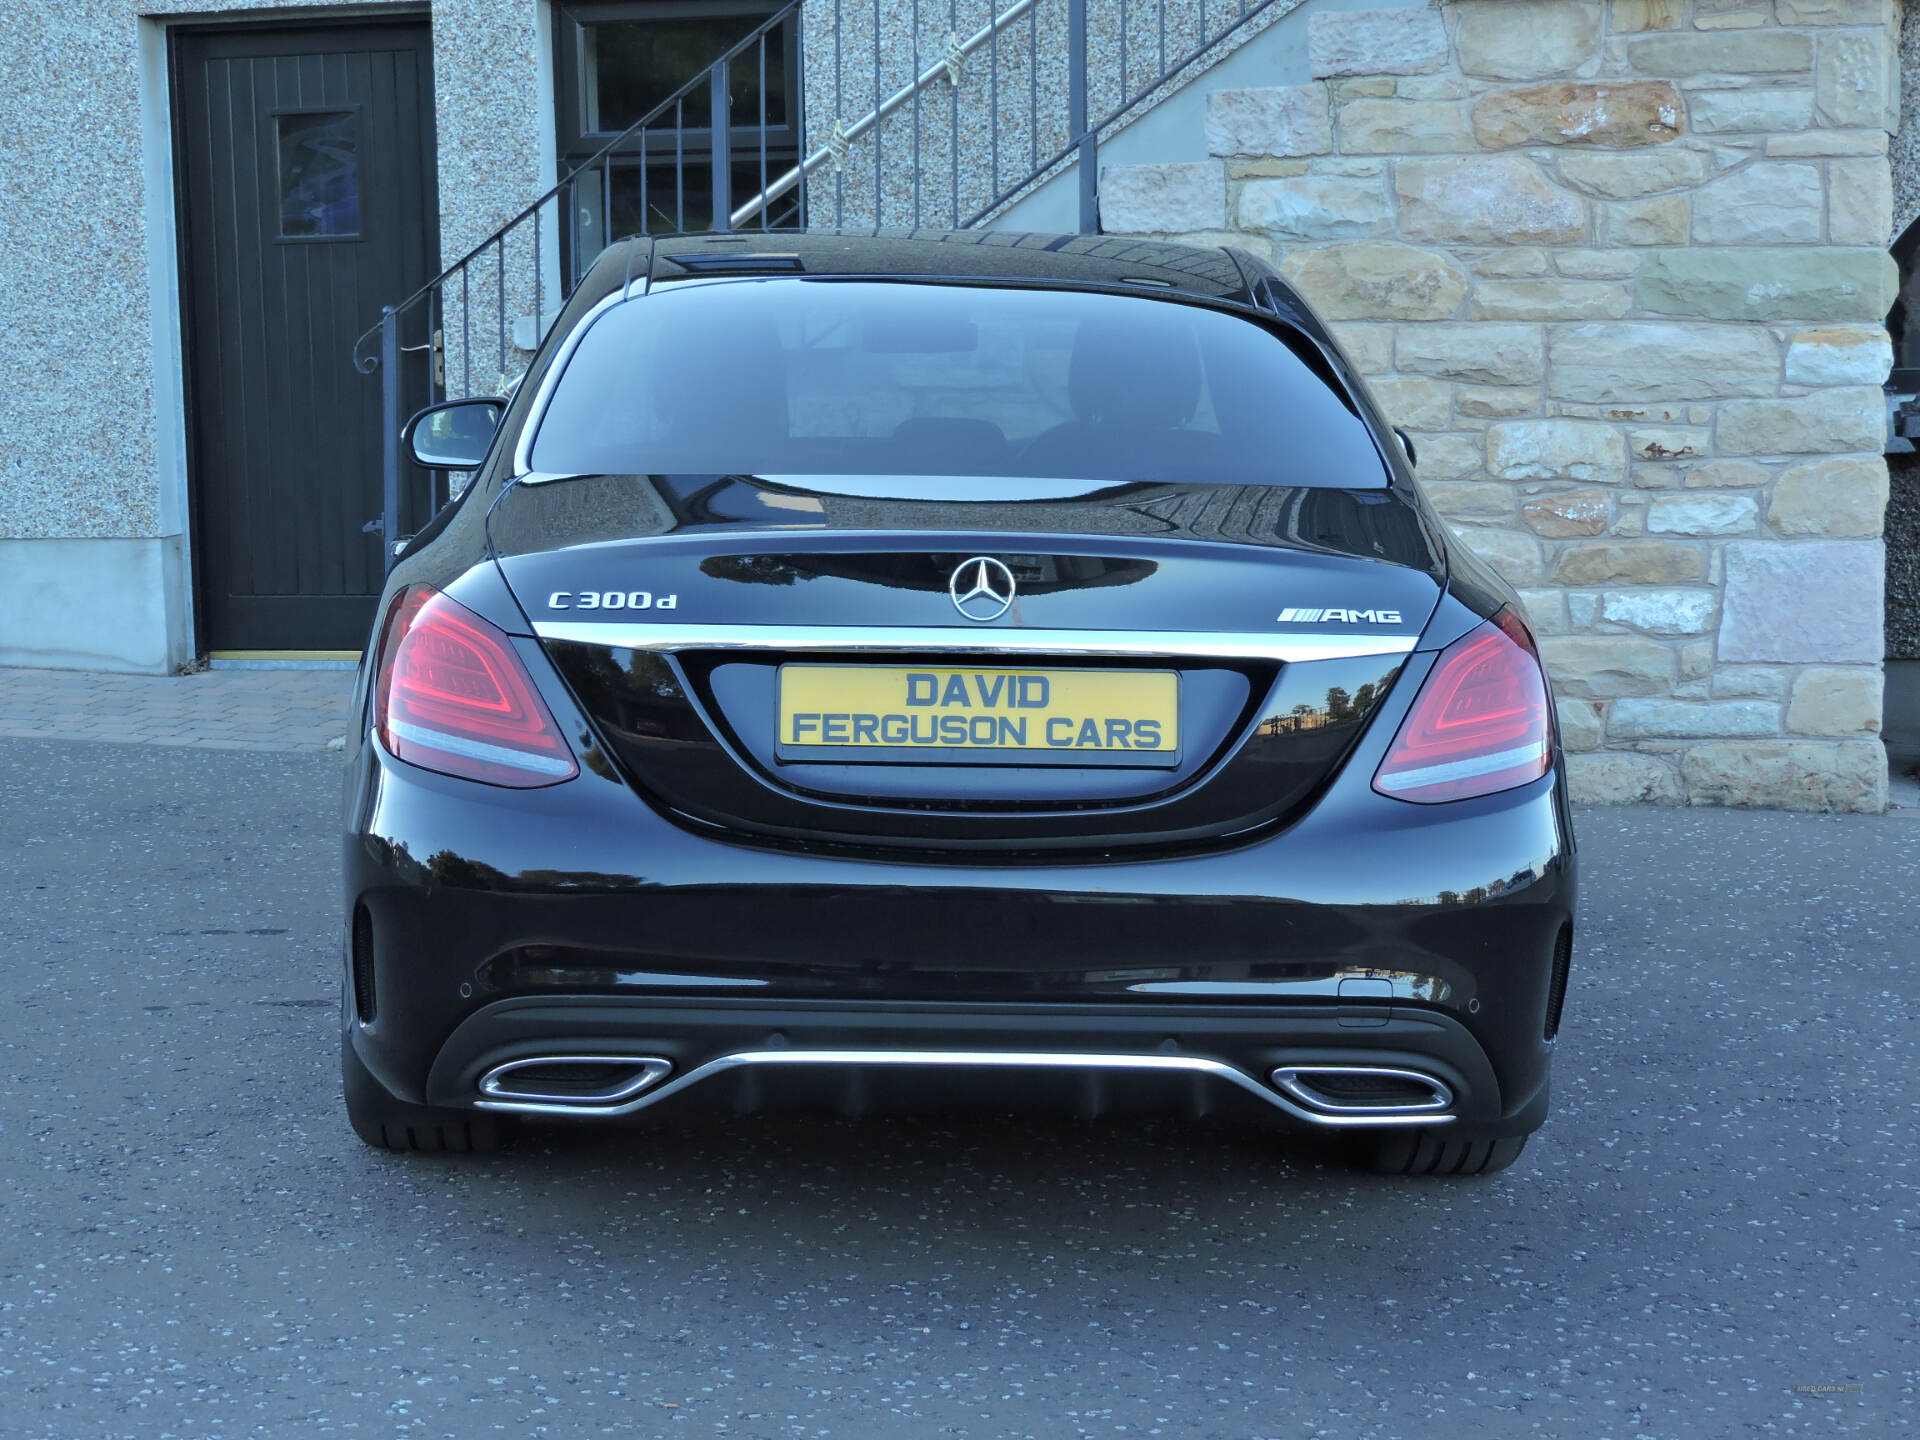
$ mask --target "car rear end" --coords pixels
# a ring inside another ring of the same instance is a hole
[[[952,1103],[1244,1114],[1302,1131],[1380,1136],[1393,1169],[1497,1169],[1540,1122],[1571,943],[1573,850],[1545,680],[1511,595],[1444,544],[1334,352],[1291,333],[1271,375],[1313,450],[1256,481],[1234,467],[1232,346],[1287,333],[1272,318],[1195,342],[1196,397],[1171,411],[1108,356],[1162,315],[1054,310],[1066,418],[1007,451],[959,414],[889,416],[888,434],[840,436],[829,467],[791,354],[772,369],[785,388],[780,434],[707,446],[656,435],[658,468],[624,458],[635,441],[600,424],[618,397],[556,379],[596,357],[560,349],[486,525],[487,553],[434,584],[398,577],[369,680],[369,733],[349,780],[349,1056],[396,1102],[446,1114],[595,1118],[801,1103],[860,1109]],[[957,382],[1009,374],[1005,304],[943,296],[915,320],[931,342],[872,318],[917,296],[810,293],[778,317],[784,346],[835,316],[865,317],[845,355],[822,343],[805,361],[859,381],[868,369]],[[704,303],[736,371],[762,294]],[[701,405],[700,355],[681,356],[672,412]],[[1018,427],[1019,398],[991,411],[1003,438]],[[1024,333],[1028,371],[1048,360],[1038,329]]]

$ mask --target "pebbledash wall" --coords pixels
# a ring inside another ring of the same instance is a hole
[[[192,657],[186,455],[166,32],[173,23],[430,15],[434,37],[441,254],[455,257],[551,183],[554,172],[549,12],[546,0],[442,0],[410,5],[357,0],[290,6],[259,0],[65,0],[15,9],[0,35],[0,357],[0,664],[167,672]]]
[[[1881,321],[1896,293],[1888,139],[1898,117],[1898,7],[1889,0],[1476,0],[1308,17],[1307,74],[1302,84],[1208,89],[1199,135],[1206,158],[1108,166],[1099,189],[1104,230],[1229,240],[1272,257],[1331,322],[1389,413],[1414,436],[1424,487],[1452,525],[1522,592],[1554,678],[1575,793],[1590,800],[1757,804],[1877,811],[1887,803],[1882,743],[1884,396],[1891,347]]]

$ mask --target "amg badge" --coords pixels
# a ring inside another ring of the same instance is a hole
[[[1365,623],[1395,625],[1402,623],[1401,611],[1384,609],[1321,608],[1298,608],[1288,607],[1277,616],[1277,623],[1315,624],[1336,622],[1354,624]]]

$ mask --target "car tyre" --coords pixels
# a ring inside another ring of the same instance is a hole
[[[1373,1137],[1366,1154],[1369,1169],[1380,1174],[1432,1176],[1478,1176],[1496,1173],[1509,1167],[1522,1153],[1529,1137],[1525,1135],[1495,1139],[1455,1136],[1442,1128],[1391,1130]]]
[[[497,1149],[511,1139],[515,1129],[511,1117],[409,1104],[394,1097],[370,1072],[354,1050],[350,1038],[343,1033],[341,1061],[343,1094],[349,1123],[362,1141],[372,1148],[390,1151],[424,1153],[486,1153]]]

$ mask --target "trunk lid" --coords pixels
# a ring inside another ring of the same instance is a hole
[[[636,788],[673,816],[764,843],[979,852],[994,856],[1203,845],[1285,821],[1332,777],[1378,705],[1441,595],[1442,559],[1412,499],[1398,491],[982,480],[629,475],[577,477],[513,486],[496,505],[489,529],[499,567],[546,649]],[[821,684],[866,682],[855,667],[879,667],[875,684],[950,687],[959,676],[967,722],[986,700],[1047,680],[1064,696],[1091,684],[1164,697],[1173,744],[1155,752],[1109,746],[941,751],[789,744],[781,725],[782,666],[838,666]],[[984,623],[955,603],[983,559],[995,566],[979,612],[994,611],[1008,587],[1012,602]]]

